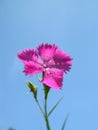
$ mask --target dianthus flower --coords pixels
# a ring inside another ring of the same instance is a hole
[[[56,89],[61,89],[63,80],[63,74],[70,70],[72,61],[72,58],[66,53],[58,48],[55,44],[51,44],[45,43],[46,44],[42,44],[37,47],[36,50],[32,49],[26,49],[18,53],[18,57],[24,64],[24,73],[27,75],[32,75],[40,73],[44,74],[43,75],[41,82],[49,87]]]

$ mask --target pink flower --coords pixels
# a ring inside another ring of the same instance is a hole
[[[24,73],[27,75],[31,75],[39,73],[43,72],[41,73],[43,73],[43,77],[41,81],[44,84],[52,88],[57,89],[61,89],[63,80],[63,75],[65,71],[65,74],[68,70],[69,72],[72,62],[72,58],[69,56],[63,51],[59,49],[58,48],[55,44],[52,45],[47,43],[46,44],[42,44],[38,46],[36,50],[32,49],[24,50],[19,53],[18,52],[18,57],[24,64]]]

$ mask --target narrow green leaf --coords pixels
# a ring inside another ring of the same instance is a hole
[[[7,130],[14,130],[16,129],[10,128]]]
[[[58,101],[53,107],[48,114],[48,118],[51,114],[55,109],[61,101],[63,97],[58,100]]]
[[[67,115],[68,116],[66,116],[62,126],[62,129],[60,130],[64,130],[69,116],[69,112]]]

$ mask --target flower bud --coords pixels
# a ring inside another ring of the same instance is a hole
[[[30,89],[30,90],[33,94],[35,99],[37,99],[37,87],[33,84],[35,83],[33,83],[29,81],[28,80],[27,85]]]

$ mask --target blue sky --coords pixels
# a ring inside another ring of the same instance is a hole
[[[51,130],[60,130],[61,125],[66,115],[69,111],[70,115],[67,123],[66,130],[98,130],[98,78],[98,69],[97,71],[98,63],[97,57],[98,47],[98,0],[34,0],[0,0],[0,42],[1,46],[0,53],[1,64],[0,65],[0,130],[7,130],[10,126],[18,130],[45,130],[45,126],[44,122],[32,97],[32,94],[27,94],[28,90],[26,86],[26,81],[30,79],[30,80],[34,80],[36,84],[40,85],[36,79],[36,77],[29,77],[25,76],[22,72],[23,68],[23,64],[17,59],[17,53],[25,48],[36,48],[37,45],[43,42],[55,43],[62,49],[70,54],[73,58],[73,65],[71,70],[68,74],[64,76],[64,80],[63,87],[62,91],[58,91],[52,90],[49,95],[49,110],[55,102],[61,97],[64,96],[63,100],[50,118]],[[39,96],[41,104],[43,104],[42,97],[43,97],[42,90],[42,86],[39,86]]]

